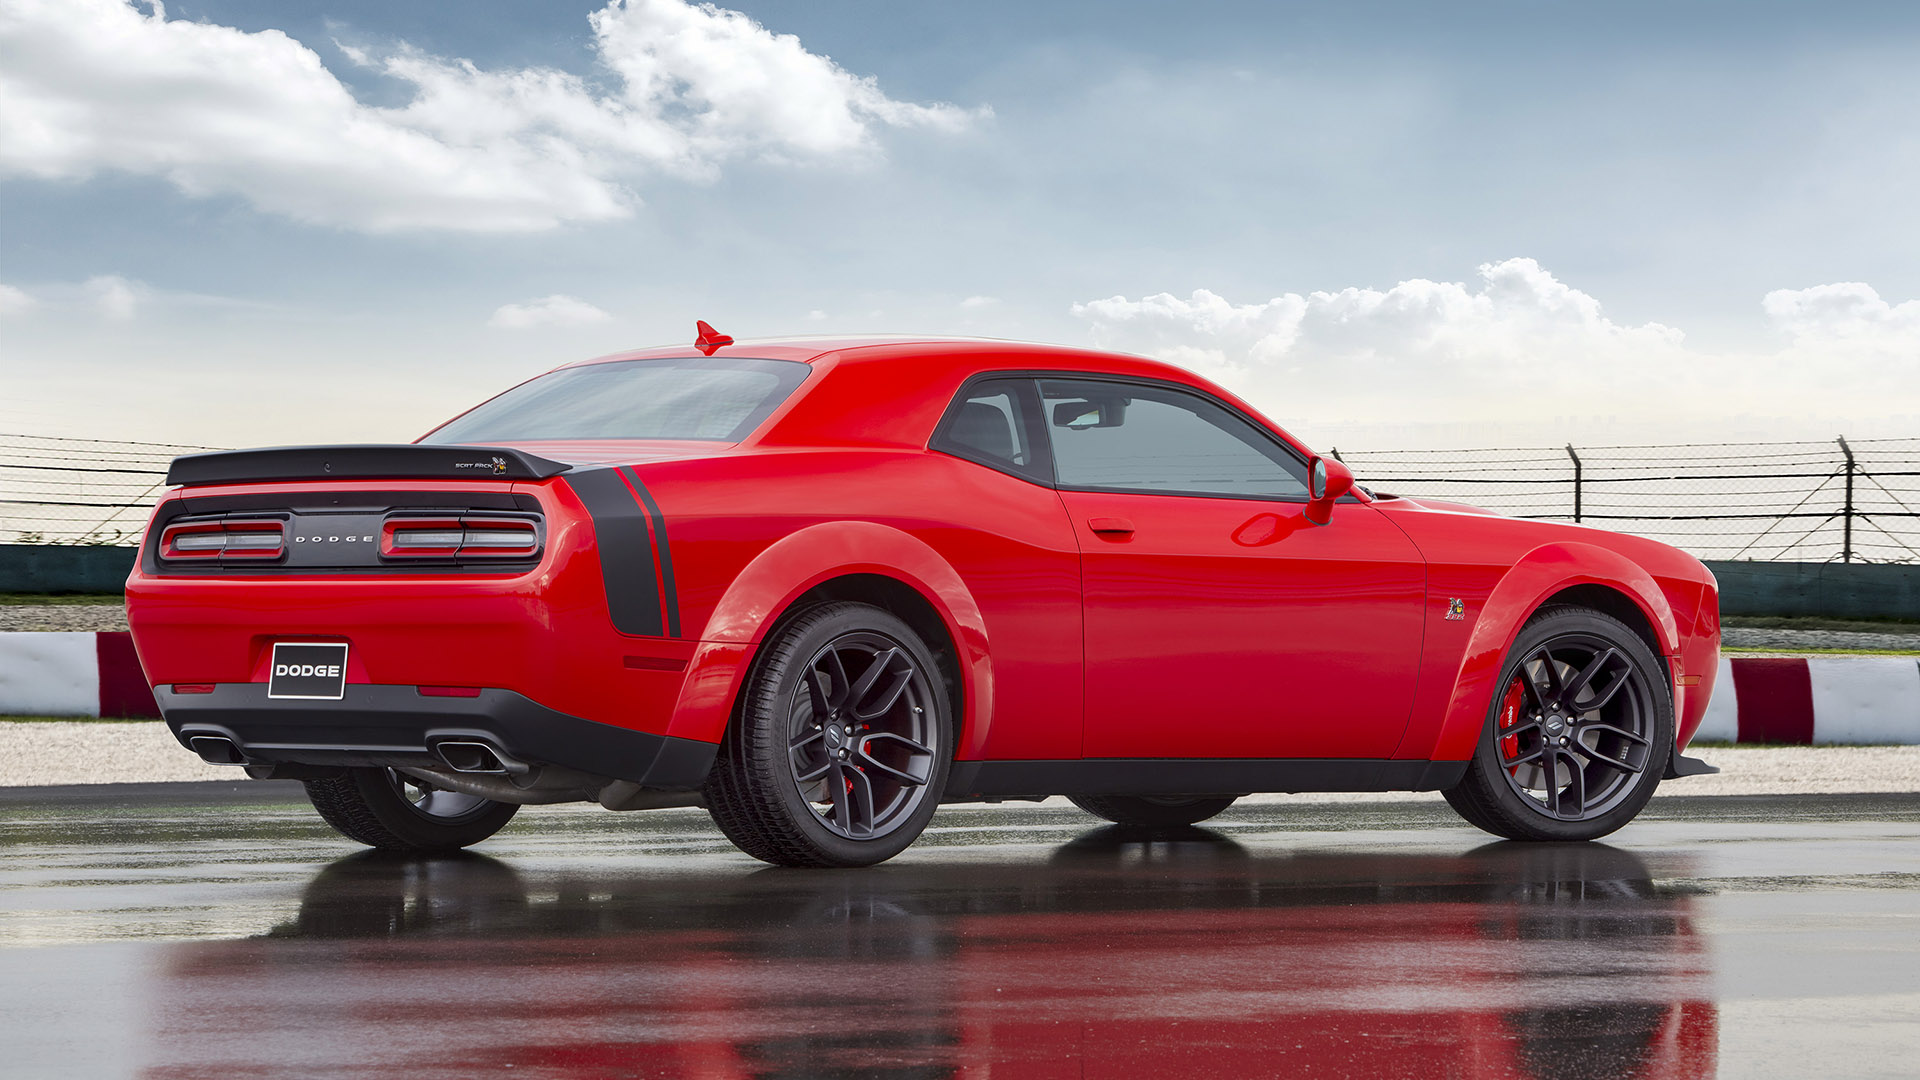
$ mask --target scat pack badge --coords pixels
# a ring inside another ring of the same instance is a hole
[[[1448,598],[1444,619],[1450,621],[1463,621],[1465,617],[1465,607],[1464,600],[1460,598]]]
[[[484,470],[496,475],[505,475],[509,470],[509,462],[501,456],[494,456],[488,461],[471,461],[455,462],[452,467],[457,470],[468,469]]]

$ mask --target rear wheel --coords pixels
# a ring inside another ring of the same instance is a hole
[[[887,611],[860,603],[831,603],[807,610],[776,631],[762,648],[705,789],[711,815],[726,836],[748,854],[776,865],[830,867],[873,865],[902,851],[920,834],[937,808],[952,754],[948,704],[930,651],[911,628]]]
[[[473,795],[434,788],[415,778],[390,768],[349,768],[342,776],[305,781],[306,794],[320,815],[330,826],[349,838],[378,849],[394,851],[451,851],[485,840],[504,827],[519,809],[517,804],[497,802]]]
[[[1082,795],[1069,797],[1074,804],[1086,812],[1118,824],[1162,828],[1191,825],[1212,818],[1230,807],[1238,796],[1198,796],[1184,795],[1162,796]]]
[[[1672,698],[1656,657],[1639,636],[1616,618],[1590,609],[1557,606],[1541,610],[1523,628],[1507,658],[1476,753],[1460,783],[1443,794],[1467,821],[1493,834],[1519,840],[1589,840],[1609,834],[1627,823],[1647,804],[1663,775],[1673,744]]]

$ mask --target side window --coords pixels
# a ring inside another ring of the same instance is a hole
[[[1181,493],[1243,497],[1306,497],[1306,465],[1243,417],[1201,396],[1167,388],[1086,380],[1042,380],[1039,385],[1057,481],[1064,488]]]
[[[1032,384],[1030,379],[996,379],[970,384],[952,404],[932,443],[932,447],[996,469],[1045,483],[1044,463],[1036,456],[1027,417]]]

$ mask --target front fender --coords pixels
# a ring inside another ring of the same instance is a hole
[[[1498,582],[1483,605],[1456,670],[1452,674],[1452,689],[1440,724],[1429,747],[1420,747],[1416,737],[1399,756],[1458,761],[1472,757],[1489,709],[1500,667],[1526,620],[1552,595],[1578,585],[1602,585],[1633,599],[1652,626],[1663,656],[1670,657],[1678,651],[1679,636],[1676,621],[1665,595],[1649,572],[1615,551],[1585,543],[1563,542],[1544,545],[1525,554]]]
[[[955,756],[969,759],[983,745],[992,713],[992,671],[987,630],[978,605],[958,573],[927,543],[901,530],[869,522],[828,522],[801,529],[768,546],[735,577],[716,607],[691,662],[668,729],[671,735],[707,742],[720,741],[756,649],[772,625],[801,595],[825,581],[857,573],[889,577],[915,589],[936,611],[956,645],[956,663],[962,679],[963,715],[955,718],[962,732]]]

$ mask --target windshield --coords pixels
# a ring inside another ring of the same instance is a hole
[[[562,369],[531,380],[488,401],[429,434],[422,442],[469,444],[529,440],[651,439],[737,442],[771,414],[807,376],[810,366],[799,362],[744,358],[691,357],[602,363]]]

